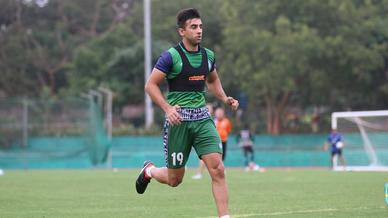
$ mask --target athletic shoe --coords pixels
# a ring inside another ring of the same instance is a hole
[[[139,174],[139,175],[136,181],[136,190],[138,194],[143,194],[145,191],[147,187],[150,182],[151,178],[147,178],[146,174],[146,170],[149,166],[154,165],[151,161],[145,161],[143,165],[143,167]]]
[[[194,174],[196,175],[192,176],[192,179],[196,179],[197,180],[202,179],[202,175],[200,174]]]

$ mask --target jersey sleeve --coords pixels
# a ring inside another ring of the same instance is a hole
[[[213,62],[211,62],[210,67],[210,68],[209,72],[213,72],[216,68],[216,67],[215,58]]]
[[[212,50],[205,48],[208,58],[209,72],[213,72],[216,68],[216,65],[215,54]]]
[[[165,73],[165,74],[169,74],[169,71],[170,73],[173,65],[173,62],[171,54],[167,51],[164,51],[160,56],[156,64],[155,63],[155,68]]]

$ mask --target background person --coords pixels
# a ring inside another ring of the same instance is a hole
[[[254,147],[253,149],[254,141],[254,136],[251,132],[248,125],[245,125],[243,129],[240,131],[236,137],[236,142],[238,143],[239,147],[241,147],[243,152],[244,158],[245,171],[249,171],[252,170],[256,171],[265,172],[265,169],[256,164],[254,160]]]
[[[338,159],[340,160],[342,166],[345,167],[346,167],[346,163],[344,158],[343,155],[343,150],[344,146],[343,139],[342,135],[335,129],[332,129],[330,134],[328,135],[327,139],[327,143],[325,143],[324,148],[326,151],[330,145],[331,161],[331,168],[334,169],[337,167]]]
[[[230,121],[226,116],[225,118],[225,110],[221,107],[220,107],[215,110],[215,117],[214,121],[216,126],[217,131],[221,139],[222,145],[222,149],[223,153],[222,156],[222,160],[225,161],[227,150],[227,143],[228,137],[232,130],[232,125]]]

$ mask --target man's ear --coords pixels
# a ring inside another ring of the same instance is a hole
[[[179,27],[177,31],[178,31],[179,34],[182,38],[184,36],[184,32],[185,30],[184,29]]]

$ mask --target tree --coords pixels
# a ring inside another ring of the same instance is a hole
[[[73,50],[83,45],[92,39],[106,32],[114,30],[118,23],[122,22],[129,14],[129,9],[132,3],[132,0],[120,1],[116,0],[108,1],[97,0],[73,1],[66,1],[52,0],[45,4],[34,4],[35,1],[17,1],[7,0],[2,6],[3,10],[7,12],[0,18],[2,22],[3,31],[0,36],[0,40],[4,46],[0,47],[0,63],[4,68],[7,75],[16,73],[19,77],[19,82],[28,86],[29,92],[22,88],[20,92],[36,94],[40,91],[42,87],[50,87],[51,93],[55,94],[59,88],[66,85],[63,69],[65,65],[72,61]],[[8,95],[13,95],[18,94],[9,85],[9,78],[2,78],[0,84],[6,84],[1,89]]]
[[[252,13],[242,13],[249,8],[260,8],[260,11],[266,11],[276,6],[280,6],[279,2],[277,3],[270,3],[263,8],[262,3],[244,4],[240,2],[228,3],[224,5],[227,22],[224,33],[225,37],[226,57],[226,64],[225,68],[230,69],[228,73],[233,73],[234,78],[242,78],[238,81],[241,87],[248,95],[250,99],[262,98],[266,109],[267,131],[273,134],[279,134],[281,130],[282,117],[288,106],[291,102],[291,98],[297,91],[299,86],[307,74],[313,70],[309,65],[309,54],[314,53],[317,48],[315,45],[319,43],[319,39],[315,31],[307,26],[302,24],[292,24],[290,19],[280,14],[270,26],[268,22],[260,22],[262,14],[255,15]],[[241,40],[241,36],[244,36],[244,40]],[[256,107],[260,105],[254,104]]]
[[[144,70],[143,39],[135,35],[131,29],[124,24],[121,24],[113,31],[100,36],[91,41],[83,47],[76,50],[73,62],[67,66],[68,78],[70,87],[69,91],[73,94],[84,92],[90,89],[96,89],[102,85],[111,89],[116,93],[115,100],[116,106],[122,106],[129,103],[134,104],[142,104],[144,97]],[[160,53],[161,47],[165,46],[153,42],[153,47],[154,57],[158,57],[156,53]]]
[[[385,95],[385,82],[381,78],[387,71],[386,57],[387,35],[385,29],[380,25],[387,20],[385,1],[335,1],[301,0],[291,1],[286,4],[282,1],[223,1],[222,10],[225,21],[224,40],[226,67],[233,76],[235,86],[241,86],[241,90],[248,93],[251,102],[257,102],[253,107],[264,106],[266,111],[267,129],[269,133],[276,134],[280,133],[285,111],[292,106],[304,108],[317,104],[328,106],[332,108],[353,109],[376,107]]]

